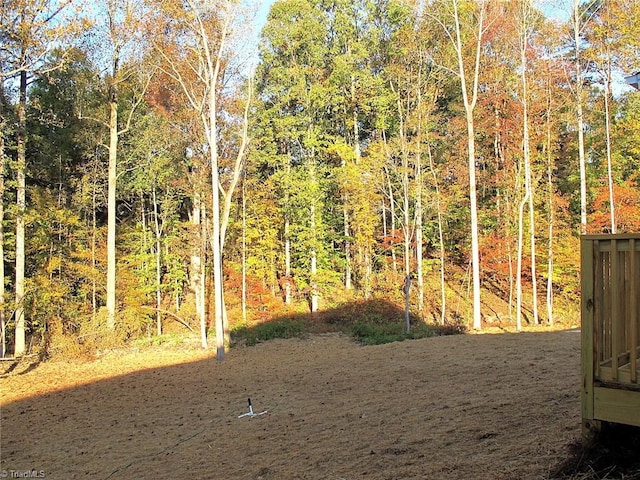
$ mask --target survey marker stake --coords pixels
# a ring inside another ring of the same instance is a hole
[[[254,413],[252,405],[251,398],[248,398],[248,402],[249,412],[243,414],[238,416],[238,418],[246,417],[250,417],[250,418],[263,415],[267,413],[267,410],[264,411],[259,413]]]

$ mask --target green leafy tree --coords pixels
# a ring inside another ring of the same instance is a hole
[[[17,86],[17,111],[15,172],[16,180],[16,206],[15,227],[16,231],[15,274],[14,284],[15,292],[15,302],[14,355],[19,356],[25,353],[25,312],[24,308],[25,294],[25,217],[27,204],[26,185],[27,163],[26,151],[27,145],[27,123],[28,83],[35,74],[59,68],[64,64],[64,55],[59,63],[48,63],[48,56],[57,45],[63,45],[68,48],[70,43],[87,24],[78,10],[79,4],[70,0],[5,1],[0,19],[2,30],[3,43],[0,78],[2,82],[13,81]],[[73,16],[78,16],[74,23]]]

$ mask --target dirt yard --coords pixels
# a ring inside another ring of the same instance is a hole
[[[13,479],[27,471],[54,479],[162,479],[166,478],[286,480],[291,479],[399,479],[459,480],[546,479],[580,435],[579,383],[580,334],[576,330],[541,333],[463,335],[402,342],[372,347],[360,347],[345,337],[331,334],[304,339],[280,340],[231,350],[223,364],[195,349],[112,354],[87,363],[46,362],[36,367],[2,365],[0,382],[1,428],[0,474]],[[251,397],[255,414],[267,410],[263,416],[237,418],[248,411],[247,398]]]

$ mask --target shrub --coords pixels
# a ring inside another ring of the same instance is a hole
[[[284,338],[303,337],[307,332],[307,326],[303,320],[285,319],[276,321],[261,323],[253,326],[243,325],[239,325],[232,329],[231,334],[233,344],[244,342],[245,345],[252,346],[258,343],[278,338]]]
[[[443,326],[420,323],[411,327],[410,333],[405,333],[404,328],[404,323],[388,323],[384,324],[376,323],[367,323],[357,322],[352,328],[350,333],[357,341],[363,345],[376,345],[411,339],[425,338],[429,337],[464,333],[466,329],[461,325],[447,325]]]

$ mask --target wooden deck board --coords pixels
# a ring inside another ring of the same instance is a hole
[[[631,425],[640,426],[640,392],[612,388],[600,387],[594,387],[594,418],[598,420]]]

